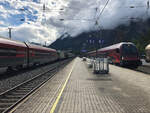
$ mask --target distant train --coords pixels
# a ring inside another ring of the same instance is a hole
[[[44,47],[30,44],[17,41],[9,40],[11,39],[1,38],[0,36],[0,67],[8,67],[8,69],[14,68],[18,68],[27,67],[38,64],[42,64],[55,61],[58,60],[67,58],[73,56],[62,56],[63,52],[59,52],[62,54],[58,54],[58,52],[54,49]],[[65,54],[67,54],[66,52]]]
[[[146,46],[145,50],[146,54],[146,59],[145,57],[146,62],[150,62],[150,44]]]
[[[135,45],[133,43],[129,42],[123,42],[121,43],[120,43],[110,46],[97,50],[97,55],[103,54],[107,54],[111,63],[116,64],[118,64],[122,66],[131,66],[132,64],[132,67],[137,67],[143,63],[140,60],[139,54],[137,49]],[[96,55],[96,51],[91,51],[93,52],[89,52],[87,55],[91,57],[97,56]]]

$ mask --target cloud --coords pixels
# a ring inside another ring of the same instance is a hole
[[[147,0],[110,0],[110,1],[102,14],[100,15],[101,11],[105,5],[107,0],[69,0],[71,1],[63,0],[1,0],[0,3],[0,35],[8,37],[8,27],[13,27],[12,34],[13,39],[17,40],[24,41],[36,42],[44,44],[46,41],[48,45],[61,36],[62,34],[67,33],[67,35],[75,36],[81,33],[99,29],[99,27],[103,27],[105,29],[112,29],[120,24],[124,24],[128,25],[131,18],[139,18],[144,20],[149,17],[149,13],[147,9]],[[45,4],[45,11],[43,11],[43,4]],[[130,6],[137,6],[134,8],[130,8]],[[97,19],[98,25],[95,24]],[[24,19],[24,22],[19,20]],[[133,21],[138,21],[137,19]],[[63,21],[60,20],[63,19]]]
[[[41,26],[33,25],[23,24],[25,25],[22,25],[18,27],[13,28],[12,31],[12,39],[15,40],[19,40],[25,42],[34,42],[42,44],[45,44],[45,41],[48,45],[49,44],[53,41],[56,40],[55,31],[56,30],[50,30],[45,27]],[[8,29],[1,29],[0,31],[0,35],[3,36],[8,37]]]
[[[112,29],[116,27],[121,24],[125,24],[128,25],[131,20],[130,19],[130,18],[134,18],[136,19],[132,21],[138,21],[140,17],[140,19],[144,20],[147,18],[148,18],[147,8],[146,3],[147,5],[147,1],[139,0],[133,0],[135,1],[127,0],[110,0],[103,13],[100,16],[100,13],[105,5],[107,0],[81,0],[72,0],[67,4],[66,8],[67,7],[64,13],[61,14],[63,15],[57,16],[56,16],[46,21],[50,22],[48,23],[50,24],[57,28],[57,32],[62,33],[63,29],[70,34],[68,35],[75,36],[83,32],[85,32],[99,29],[100,28],[108,29]],[[63,18],[65,20],[62,22],[55,21],[59,18]],[[135,6],[135,8],[130,8],[131,6]],[[97,19],[98,25],[95,24],[96,22]],[[98,8],[97,10],[96,12],[96,8]]]

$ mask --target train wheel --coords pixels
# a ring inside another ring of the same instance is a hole
[[[150,60],[146,60],[148,59],[144,60],[148,63],[150,63]]]
[[[15,69],[19,70],[23,69],[23,66],[21,65],[19,65],[15,67],[17,68]]]
[[[120,66],[123,67],[124,65],[123,61],[121,59],[120,64]]]
[[[133,65],[129,66],[129,68],[134,69],[138,68],[138,65]]]
[[[9,72],[13,71],[13,69],[10,65],[9,67],[8,65],[7,72]]]

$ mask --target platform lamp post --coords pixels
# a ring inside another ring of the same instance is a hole
[[[97,57],[97,53],[98,47],[97,47],[99,43],[99,38],[98,40],[99,36],[99,31],[98,30],[100,29],[98,29],[96,35],[96,41],[95,45],[96,53],[96,59]],[[98,20],[96,20],[95,25],[96,26],[99,28],[98,25]]]

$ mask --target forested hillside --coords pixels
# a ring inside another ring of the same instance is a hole
[[[83,50],[90,51],[96,48],[96,47],[99,48],[105,47],[113,44],[125,41],[125,42],[130,41],[136,44],[137,47],[142,54],[144,51],[145,46],[150,43],[150,19],[146,20],[148,21],[141,21],[135,22],[131,21],[130,24],[131,25],[121,25],[114,29],[107,30],[105,29],[91,32],[83,33],[75,37],[71,37],[69,36],[65,38],[62,38],[63,36],[58,39],[52,44],[49,46],[56,49],[65,50],[72,50],[77,53],[79,53]],[[103,43],[100,43],[101,42]]]

